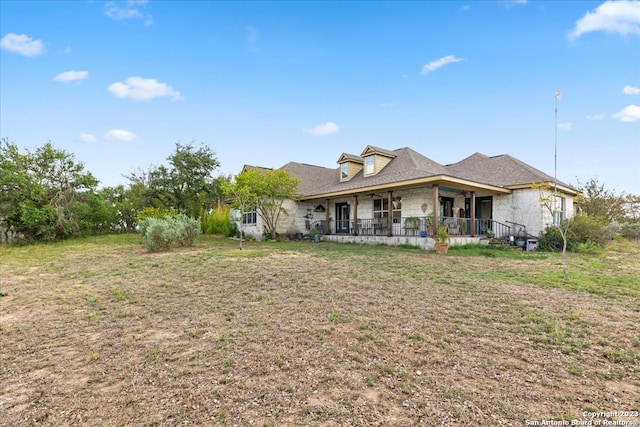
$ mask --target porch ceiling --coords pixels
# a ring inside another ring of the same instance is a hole
[[[432,187],[435,185],[461,191],[481,191],[485,194],[508,194],[513,191],[510,189],[485,184],[481,184],[445,175],[439,175],[430,177],[410,180],[394,183],[362,187],[324,193],[313,194],[300,197],[300,201],[312,200],[361,195],[384,191],[393,191],[421,187]]]

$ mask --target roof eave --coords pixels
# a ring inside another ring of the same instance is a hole
[[[430,177],[413,179],[409,180],[349,189],[338,191],[301,196],[300,200],[312,200],[332,198],[358,195],[387,190],[396,190],[431,185],[438,185],[447,186],[466,191],[477,191],[481,190],[497,194],[508,194],[512,192],[510,189],[486,184],[475,183],[475,182],[449,176],[445,175],[436,175]]]
[[[578,191],[572,188],[559,183],[555,185],[558,190],[564,193],[574,196],[578,195],[580,193]],[[506,188],[513,190],[528,189],[532,189],[534,185],[530,184],[522,184],[506,186]],[[554,182],[548,181],[543,183],[549,185],[552,189],[554,186]]]

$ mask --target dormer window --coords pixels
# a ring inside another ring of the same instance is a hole
[[[374,173],[374,155],[370,155],[366,157],[365,158],[365,175],[369,175]]]
[[[340,165],[339,171],[340,175],[340,181],[343,182],[348,181],[358,174],[363,168],[364,161],[362,157],[355,155],[343,153],[338,160],[338,162]]]

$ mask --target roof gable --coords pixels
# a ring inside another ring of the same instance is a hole
[[[357,163],[362,164],[364,163],[364,159],[360,156],[346,153],[342,153],[342,154],[338,160],[337,163],[342,164],[340,163],[349,162],[353,162]]]
[[[369,145],[367,145],[361,155],[361,157],[365,157],[374,154],[378,154],[387,157],[391,158],[395,158],[396,154],[392,151],[385,149]]]

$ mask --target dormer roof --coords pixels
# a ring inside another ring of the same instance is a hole
[[[386,157],[392,158],[392,159],[396,157],[396,153],[393,151],[370,145],[367,145],[363,152],[362,151],[361,157],[365,157],[369,155],[377,154],[382,155]]]
[[[340,164],[347,162],[352,162],[361,164],[365,163],[363,157],[356,155],[345,153],[343,153],[338,160],[337,163]]]

